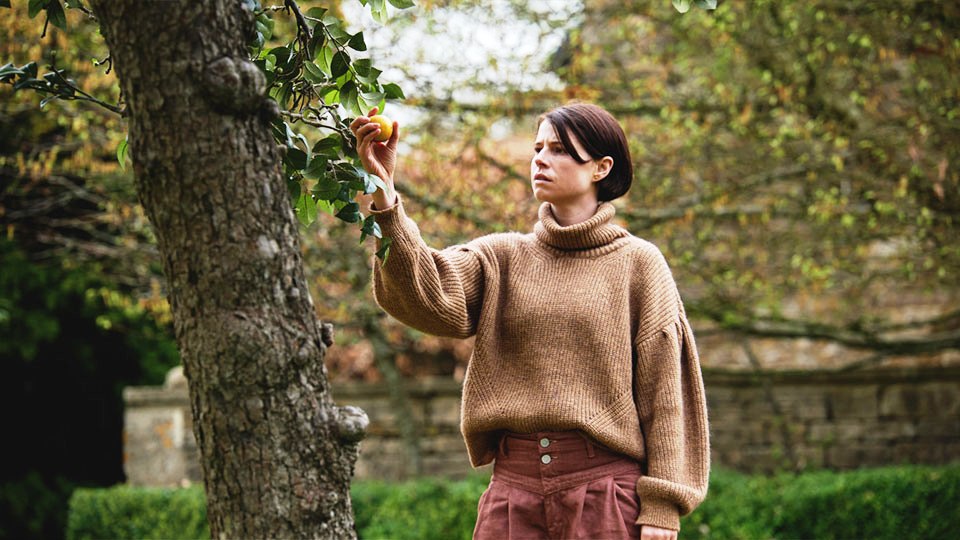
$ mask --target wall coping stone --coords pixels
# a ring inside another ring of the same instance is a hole
[[[835,385],[873,383],[925,382],[947,382],[960,380],[960,367],[903,367],[901,368],[882,368],[858,370],[768,370],[757,371],[708,368],[703,369],[704,382],[707,387],[712,383],[727,386],[755,386],[765,380],[777,384],[804,385]]]

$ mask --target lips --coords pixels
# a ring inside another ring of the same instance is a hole
[[[545,175],[541,173],[538,173],[533,177],[534,181],[538,181],[551,182],[551,180]]]

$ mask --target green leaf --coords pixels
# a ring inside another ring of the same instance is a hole
[[[308,226],[317,220],[317,210],[316,203],[311,195],[307,193],[303,193],[297,200],[295,207],[295,212],[299,220],[304,226]]]
[[[695,4],[699,7],[703,9],[709,10],[713,10],[717,8],[717,0],[695,0]]]
[[[321,178],[326,174],[326,170],[329,158],[325,156],[314,156],[310,161],[303,173],[307,178]]]
[[[313,189],[313,193],[319,200],[332,201],[336,199],[341,189],[341,184],[334,179],[329,177],[322,177],[314,187]]]
[[[682,14],[688,12],[691,6],[691,0],[672,0],[673,5],[678,12]]]
[[[338,51],[333,57],[331,63],[331,68],[332,76],[336,78],[348,72],[350,65],[350,58],[344,51]]]
[[[267,54],[264,58],[264,66],[266,71],[272,74],[275,70],[276,64],[276,57],[271,54]]]
[[[346,162],[339,162],[334,165],[334,174],[337,180],[343,183],[345,182],[349,188],[355,191],[360,191],[364,189],[365,185],[363,177],[366,173],[364,170]],[[347,200],[353,199],[351,195]]]
[[[350,112],[358,116],[364,114],[363,109],[359,106],[358,101],[359,97],[355,82],[349,81],[340,88],[341,100],[341,104]]]
[[[47,19],[56,27],[65,30],[66,28],[66,16],[63,7],[58,0],[50,0],[47,5],[46,9],[47,13]]]
[[[330,83],[319,86],[315,88],[318,97],[328,104],[335,104],[340,102],[340,98],[339,87],[334,83]]]
[[[22,69],[15,66],[12,62],[0,67],[0,82],[6,82],[6,79],[12,79],[16,75],[22,75],[23,73]]]
[[[308,45],[309,50],[311,54],[311,58],[315,58],[322,53],[321,49],[326,43],[326,34],[321,31],[316,31],[313,35]]]
[[[410,8],[416,6],[412,0],[388,0],[390,4],[399,9],[405,9]]]
[[[32,88],[36,90],[49,91],[49,86],[46,82],[34,78],[21,76],[20,80],[13,85],[13,90],[20,90],[26,88]]]
[[[273,19],[263,14],[256,18],[256,29],[263,36],[264,40],[268,40],[273,36],[274,23]]]
[[[387,21],[387,15],[386,4],[385,0],[371,0],[370,5],[371,14],[376,21],[381,24],[385,24]]]
[[[339,211],[336,215],[337,218],[349,223],[355,223],[360,221],[361,217],[359,204],[355,202],[350,202]]]
[[[327,76],[319,66],[314,63],[306,60],[303,65],[305,69],[305,78],[312,83],[318,84],[327,80]]]
[[[361,93],[359,97],[360,104],[360,108],[366,112],[375,106],[382,111],[383,109],[384,98],[385,94],[381,92],[374,92],[372,93]]]
[[[362,243],[367,236],[373,236],[377,238],[382,238],[382,232],[380,226],[376,223],[374,215],[368,215],[363,221],[361,228],[361,235],[360,242]]]
[[[357,75],[357,79],[366,85],[367,88],[371,90],[378,88],[378,83],[377,79],[381,72],[381,71],[375,68],[370,68],[366,73]]]
[[[128,152],[128,139],[126,138],[118,145],[117,149],[116,154],[118,162],[121,168],[121,170],[125,170],[125,166]]]
[[[36,62],[31,62],[26,64],[20,68],[24,75],[31,77],[36,77],[38,73],[38,67]]]
[[[308,27],[309,25],[312,29],[318,22],[322,22],[326,14],[327,10],[326,8],[312,7],[304,14],[308,22]]]
[[[387,99],[405,99],[402,89],[395,83],[389,83],[383,86],[383,90],[385,94]]]
[[[291,88],[287,83],[274,89],[271,93],[273,98],[277,102],[281,109],[286,109],[289,107],[289,103],[291,96]]]
[[[350,40],[353,37],[341,27],[339,19],[335,24],[325,25],[326,29],[332,39],[340,46],[346,45]]]
[[[383,237],[380,242],[380,249],[376,252],[376,256],[380,259],[382,264],[386,263],[392,241],[392,237]]]
[[[307,158],[306,152],[294,147],[288,147],[284,158],[284,162],[293,169],[300,170],[306,168]]]
[[[334,133],[318,141],[314,146],[312,150],[314,154],[318,154],[334,158],[338,156],[338,151],[341,145],[341,135]]]
[[[372,67],[370,59],[358,59],[352,64],[353,70],[356,73],[357,79],[372,86],[377,84],[377,79],[382,72],[378,69]]]
[[[368,176],[370,176],[373,182],[376,187],[385,191],[386,191],[387,187],[385,183],[380,177],[376,175],[371,174]]]
[[[327,200],[319,199],[317,202],[317,207],[319,211],[322,211],[332,216],[335,215],[336,209],[333,203]]]
[[[315,63],[329,76],[333,77],[331,67],[334,51],[329,47],[325,46],[319,49],[319,54],[315,54]]]
[[[284,46],[280,47],[275,47],[268,52],[275,57],[275,63],[278,68],[285,71],[289,68],[292,56],[291,50],[287,47]]]
[[[363,178],[364,182],[364,187],[363,192],[366,194],[371,194],[377,191],[378,187],[376,180],[380,179],[374,175],[368,174],[364,174]]]
[[[352,49],[359,51],[366,51],[367,49],[362,32],[358,32],[350,38],[347,44]]]
[[[302,190],[301,182],[294,178],[288,176],[287,183],[288,191],[292,200],[295,201],[299,198]]]
[[[46,6],[49,0],[29,0],[28,7],[28,15],[30,19],[35,18],[38,13]]]

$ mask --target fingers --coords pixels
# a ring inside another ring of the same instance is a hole
[[[392,148],[396,148],[399,137],[399,125],[397,121],[393,121],[393,128],[392,133],[390,139],[386,143],[388,147]]]
[[[360,116],[354,119],[354,120],[350,125],[350,129],[353,130],[368,122],[369,122],[369,117],[374,116],[378,112],[378,108],[374,107],[368,112],[366,116]]]
[[[349,127],[354,134],[357,140],[358,146],[365,146],[372,143],[381,130],[380,124],[370,121],[370,116],[374,115],[378,112],[378,108],[374,107],[368,112],[369,116],[359,116],[352,121]],[[398,122],[394,121],[392,134],[390,139],[383,143],[395,147],[399,134],[399,126]]]

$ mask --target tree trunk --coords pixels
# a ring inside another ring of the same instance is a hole
[[[361,410],[334,407],[326,380],[324,330],[316,317],[303,272],[297,225],[280,167],[281,155],[272,138],[263,75],[247,59],[246,45],[253,30],[253,15],[241,0],[195,1],[93,0],[93,5],[119,77],[129,116],[129,144],[140,200],[152,223],[163,262],[182,360],[189,383],[195,430],[205,481],[211,534],[215,538],[354,538],[349,488],[359,440],[367,423]]]

